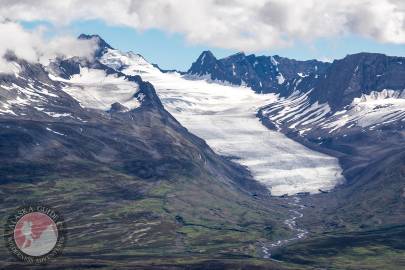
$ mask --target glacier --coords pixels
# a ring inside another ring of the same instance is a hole
[[[330,190],[343,181],[342,170],[336,158],[311,150],[278,132],[270,130],[263,125],[255,115],[261,107],[273,102],[278,98],[273,94],[258,94],[248,87],[242,86],[233,86],[212,82],[202,79],[191,79],[174,72],[166,73],[162,72],[145,60],[142,56],[131,53],[121,53],[116,50],[110,50],[102,57],[101,62],[128,75],[138,75],[153,84],[166,109],[184,126],[190,131],[203,139],[219,154],[230,157],[235,161],[248,168],[256,180],[265,185],[276,196],[287,194],[291,195],[302,192],[317,193],[321,190]]]

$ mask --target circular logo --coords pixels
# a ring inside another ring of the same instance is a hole
[[[54,210],[46,206],[40,205],[28,205],[30,206],[21,207],[9,217],[6,227],[5,232],[6,243],[12,254],[21,260],[30,263],[45,263],[50,259],[60,254],[64,246],[66,240],[65,233],[65,228],[63,218]]]

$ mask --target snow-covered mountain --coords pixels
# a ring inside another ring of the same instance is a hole
[[[0,116],[15,119],[32,119],[37,117],[42,119],[63,118],[74,120],[85,118],[85,114],[78,109],[78,106],[66,92],[61,89],[60,85],[48,77],[48,74],[40,64],[32,64],[13,58],[9,60],[15,65],[16,69],[14,74],[4,74],[0,75]]]
[[[329,190],[342,181],[340,166],[335,158],[313,151],[290,139],[278,132],[271,131],[261,124],[256,115],[260,108],[278,99],[274,94],[257,94],[250,87],[226,85],[198,78],[194,80],[188,75],[183,75],[176,73],[163,73],[145,60],[142,56],[132,53],[125,53],[109,48],[100,59],[103,64],[127,75],[139,75],[154,85],[161,100],[167,110],[189,130],[205,140],[218,153],[232,158],[241,164],[248,167],[256,179],[268,186],[273,195],[293,194],[301,192],[317,193],[321,190]]]
[[[165,109],[152,84],[137,74],[145,75],[154,72],[163,73],[140,56],[132,53],[122,53],[113,49],[98,36],[81,35],[80,38],[97,38],[100,44],[95,59],[72,58],[52,60],[48,66],[26,62],[10,54],[7,59],[15,66],[14,74],[0,74],[0,145],[4,154],[0,158],[0,171],[3,183],[19,177],[24,177],[24,170],[19,171],[21,175],[8,166],[26,166],[27,170],[31,168],[35,171],[31,177],[42,177],[54,173],[83,173],[90,163],[94,163],[94,168],[113,165],[114,169],[126,171],[142,179],[165,177],[169,179],[171,174],[192,173],[199,176],[204,175],[217,176],[219,183],[225,183],[229,186],[236,186],[240,190],[264,194],[269,193],[249,175],[247,170],[225,158],[219,156],[202,140],[189,132]],[[188,169],[182,172],[175,168]]]
[[[296,61],[276,56],[266,57],[246,56],[242,53],[218,60],[209,52],[204,52],[191,67],[188,73],[201,78],[207,78],[226,82],[236,85],[249,85],[258,92],[273,92],[277,97],[261,108],[258,114],[262,121],[270,128],[278,130],[290,135],[295,134],[306,139],[321,142],[326,139],[341,136],[345,137],[358,132],[364,133],[370,131],[383,129],[388,127],[402,130],[405,119],[405,75],[405,58],[385,56],[381,54],[363,53],[348,56],[343,59],[328,63],[313,61]],[[259,79],[261,73],[269,84],[263,84],[264,79]],[[258,85],[256,79],[260,81]]]
[[[352,55],[336,61],[320,76],[312,74],[304,78],[292,81],[286,95],[279,96],[278,100],[261,109],[261,116],[265,118],[278,129],[282,129],[286,132],[297,132],[302,136],[311,132],[319,134],[323,137],[329,137],[337,135],[344,136],[352,130],[358,130],[362,132],[369,130],[376,130],[390,126],[400,130],[404,127],[405,115],[405,63],[405,58],[384,56],[384,55],[363,53],[356,55]]]
[[[18,71],[2,84],[2,113],[6,117],[14,117],[18,119],[47,119],[80,123],[97,122],[100,115],[111,113],[124,113],[150,106],[161,111],[165,108],[190,131],[204,139],[219,154],[230,157],[248,168],[256,179],[267,186],[274,195],[293,194],[301,192],[317,193],[321,190],[329,190],[342,181],[341,170],[337,159],[311,150],[277,132],[271,131],[261,124],[255,113],[262,107],[277,99],[274,94],[259,95],[246,86],[239,87],[208,82],[204,80],[191,80],[189,75],[181,75],[177,73],[165,73],[146,61],[141,55],[130,52],[124,53],[114,49],[99,37],[81,35],[80,38],[97,38],[99,47],[94,61],[77,58],[55,60],[45,69],[39,65],[35,66],[26,63],[20,74]],[[49,132],[63,136],[65,132],[48,126]],[[149,83],[144,81],[150,81],[157,90],[157,95]],[[16,69],[21,65],[16,61]]]
[[[268,125],[286,132],[297,132],[302,135],[312,130],[322,130],[328,133],[344,133],[346,129],[358,127],[374,129],[379,126],[397,124],[401,127],[404,116],[404,109],[403,105],[405,84],[405,58],[365,53],[350,55],[343,59],[330,63],[324,63],[317,61],[297,61],[277,56],[266,57],[246,56],[242,53],[218,60],[208,51],[203,53],[191,67],[187,74],[226,82],[237,85],[248,85],[258,92],[273,92],[279,97],[262,108],[259,115],[266,121]]]
[[[161,104],[155,93],[149,89],[139,76],[128,76],[117,72],[97,62],[91,63],[84,60],[75,58],[66,60],[57,60],[46,68],[38,64],[33,64],[17,59],[10,59],[16,68],[15,74],[2,74],[0,78],[1,82],[0,89],[0,116],[18,119],[36,119],[58,118],[69,121],[87,121],[89,112],[85,109],[93,109],[107,111],[117,107],[115,103],[120,103],[123,111],[129,111],[150,104]]]
[[[35,116],[67,119],[71,121],[87,121],[89,110],[125,112],[151,105],[165,108],[190,131],[206,140],[209,145],[220,154],[230,157],[248,168],[256,179],[268,186],[274,195],[292,194],[300,192],[316,192],[328,190],[343,182],[342,171],[336,158],[306,148],[301,143],[324,152],[319,146],[334,150],[330,140],[348,139],[359,133],[378,131],[387,126],[394,126],[401,130],[404,117],[404,95],[400,73],[396,67],[402,65],[402,59],[388,57],[385,64],[382,55],[364,54],[348,57],[330,64],[314,61],[297,61],[279,57],[265,57],[247,56],[242,53],[218,60],[208,51],[203,53],[187,74],[183,75],[175,72],[163,72],[138,54],[130,52],[121,52],[114,49],[98,36],[82,35],[78,38],[97,38],[99,46],[94,62],[76,58],[53,61],[44,72],[39,66],[28,65],[15,60],[16,72],[2,84],[1,114],[10,116],[31,118]],[[253,78],[270,75],[269,85],[278,85],[277,93],[258,94],[258,88],[252,90],[254,80],[244,80],[240,74]],[[229,80],[217,74],[231,75],[240,80]],[[335,78],[342,75],[346,80],[337,85]],[[157,90],[157,94],[143,80],[151,82]],[[286,137],[282,133],[296,139],[298,143]],[[221,73],[210,74],[210,68]],[[61,101],[68,102],[68,106],[61,106]],[[370,77],[370,71],[379,74]],[[334,92],[339,93],[340,98],[335,98]],[[304,143],[310,141],[315,145]],[[73,99],[78,102],[67,101]],[[327,79],[334,78],[332,82]]]

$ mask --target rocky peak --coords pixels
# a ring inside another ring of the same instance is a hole
[[[204,51],[192,65],[188,72],[189,74],[196,75],[201,75],[210,74],[215,71],[216,68],[218,68],[217,65],[218,65],[218,61],[211,51]]]
[[[98,46],[97,50],[95,52],[95,56],[98,57],[102,56],[108,49],[113,49],[113,47],[111,46],[103,39],[98,35],[92,35],[82,34],[77,38],[80,40],[92,40],[90,39],[96,40],[96,42]]]

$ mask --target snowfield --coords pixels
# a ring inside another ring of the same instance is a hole
[[[129,109],[134,109],[140,106],[140,102],[133,95],[138,92],[138,86],[136,83],[129,81],[124,78],[113,75],[108,75],[102,70],[84,68],[80,68],[80,74],[73,75],[70,80],[66,80],[52,76],[50,76],[52,79],[62,81],[68,83],[64,90],[79,102],[84,107],[95,109],[106,110],[110,109],[112,104],[116,102],[120,103]]]
[[[256,179],[268,187],[273,195],[294,194],[301,192],[316,193],[320,190],[330,190],[343,179],[338,161],[332,157],[313,151],[277,132],[269,130],[261,124],[256,115],[259,108],[275,101],[277,97],[272,94],[261,95],[253,92],[250,88],[225,85],[209,82],[205,80],[194,80],[188,79],[176,73],[162,73],[137,54],[121,54],[117,51],[112,51],[104,56],[102,62],[114,68],[121,62],[121,71],[129,75],[141,75],[143,80],[150,81],[154,86],[165,107],[179,122],[193,133],[202,138],[219,154],[232,157],[235,161],[247,167]]]

